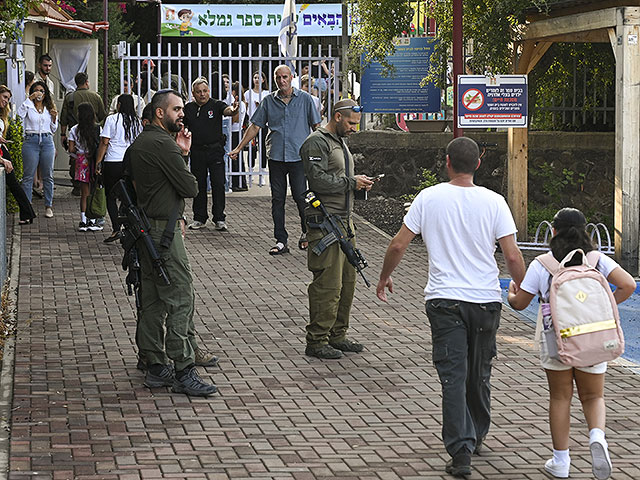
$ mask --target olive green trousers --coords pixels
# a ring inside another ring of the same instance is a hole
[[[141,354],[146,360],[148,365],[157,364],[167,364],[169,359],[173,360],[177,372],[195,363],[195,350],[197,346],[193,319],[194,309],[194,294],[191,270],[178,221],[174,233],[174,237],[169,249],[160,247],[160,239],[167,221],[151,220],[151,235],[164,262],[164,266],[172,283],[167,286],[159,276],[146,249],[138,241],[138,248],[140,257],[142,278],[141,293],[141,312],[139,319],[137,337]]]
[[[338,242],[333,243],[320,255],[316,255],[312,250],[325,235],[320,229],[308,228],[307,236],[309,243],[307,254],[308,269],[313,273],[313,279],[308,287],[309,309],[310,320],[306,328],[306,341],[308,345],[319,345],[341,340],[346,338],[350,317],[350,312],[355,291],[356,269],[349,263]],[[355,247],[355,237],[351,241]]]

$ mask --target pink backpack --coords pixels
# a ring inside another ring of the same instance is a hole
[[[552,276],[549,292],[549,302],[553,327],[545,332],[549,354],[553,358],[573,367],[587,367],[602,362],[617,359],[624,351],[624,337],[620,325],[618,308],[609,284],[603,274],[596,269],[600,253],[596,251],[592,251],[585,255],[581,248],[571,251],[560,263],[555,259],[551,252],[541,255],[536,258]],[[566,266],[578,251],[581,255],[583,263],[573,266]],[[557,353],[553,350],[557,344]]]

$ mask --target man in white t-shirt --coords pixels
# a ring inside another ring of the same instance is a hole
[[[425,189],[418,194],[404,219],[403,225],[388,247],[377,287],[377,297],[387,302],[386,288],[393,293],[392,272],[400,262],[410,242],[416,235],[421,234],[429,255],[429,278],[425,289],[426,311],[431,327],[434,363],[442,385],[443,441],[451,459],[446,466],[447,473],[460,477],[471,475],[471,453],[479,453],[490,424],[490,380],[492,359],[496,354],[496,334],[499,324],[501,308],[501,295],[498,277],[499,270],[494,257],[495,241],[499,241],[509,272],[518,287],[525,274],[524,260],[515,240],[516,227],[509,208],[501,195],[473,184],[473,174],[480,164],[478,145],[472,140],[461,136],[448,144],[446,164],[450,181]]]

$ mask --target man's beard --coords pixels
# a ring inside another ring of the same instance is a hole
[[[178,120],[174,122],[168,121],[163,121],[164,126],[167,130],[168,131],[174,133],[180,132],[182,129],[183,123],[182,125],[182,120]]]

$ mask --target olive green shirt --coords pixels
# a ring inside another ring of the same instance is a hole
[[[98,123],[102,123],[107,115],[103,101],[99,94],[90,90],[86,89],[79,89],[66,95],[64,99],[59,121],[62,128],[65,129],[76,124],[78,117],[78,106],[82,103],[90,103],[94,110],[96,117]],[[71,103],[73,103],[73,109],[71,109]]]
[[[194,198],[198,193],[197,180],[188,169],[180,148],[172,136],[164,129],[155,125],[147,125],[128,149],[130,161],[131,176],[135,186],[138,206],[142,208],[149,218],[160,220],[168,220],[177,204],[179,217],[184,213],[184,198]]]
[[[309,187],[320,199],[330,213],[342,215],[349,214],[353,207],[354,193],[356,186],[356,180],[354,176],[354,163],[353,158],[345,144],[343,148],[343,140],[325,128],[321,126],[308,136],[300,149],[300,153]],[[349,212],[347,212],[347,194],[349,198]],[[345,166],[345,151],[349,155]]]

